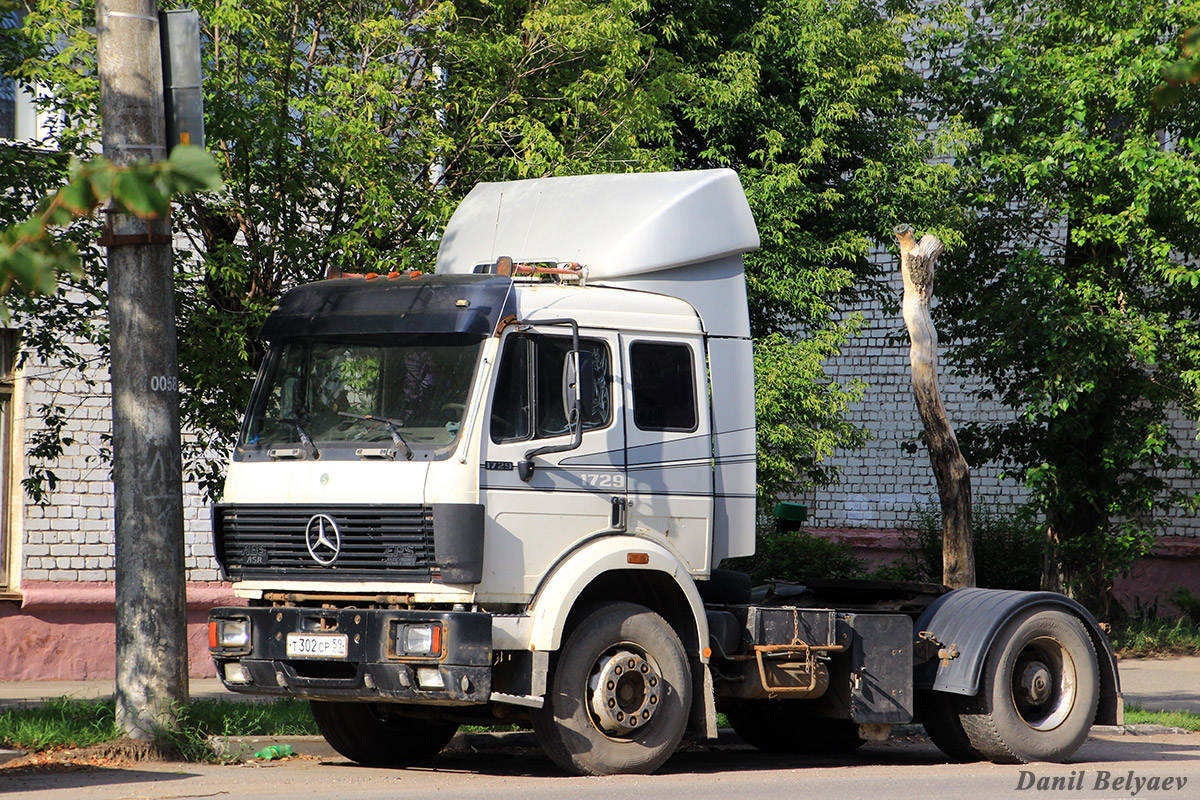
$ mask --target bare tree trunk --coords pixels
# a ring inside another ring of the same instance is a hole
[[[913,388],[938,489],[943,521],[943,583],[953,588],[974,586],[976,581],[972,537],[972,518],[970,472],[945,411],[937,382],[937,335],[929,311],[937,259],[943,249],[942,243],[933,234],[925,234],[918,244],[909,225],[897,226],[894,232],[900,247],[901,269],[904,283],[903,316],[911,339],[910,356]]]

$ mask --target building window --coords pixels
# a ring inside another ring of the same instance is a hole
[[[16,82],[10,76],[0,75],[0,139],[14,139],[16,134],[16,107],[18,95],[18,88]],[[20,27],[21,23],[20,15],[16,12],[0,13],[0,30],[10,30]]]
[[[41,95],[38,91],[20,84],[10,76],[0,74],[0,140],[28,142],[41,145],[51,132],[53,115],[38,109],[37,97]],[[17,10],[0,14],[0,29],[11,30],[22,27],[26,10]]]

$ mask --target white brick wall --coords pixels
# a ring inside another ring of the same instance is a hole
[[[71,420],[66,435],[76,440],[51,467],[60,480],[46,506],[39,506],[26,497],[25,506],[22,579],[26,580],[77,581],[114,581],[113,549],[114,545],[113,496],[109,464],[100,457],[105,435],[111,430],[110,387],[105,373],[97,372],[94,388],[55,364],[32,364],[25,366],[25,426],[27,433],[45,427],[39,410],[42,405],[56,405],[65,408]],[[209,510],[196,485],[187,484],[184,490],[185,560],[188,581],[217,581],[218,571],[213,555]]]
[[[904,452],[903,443],[917,441],[921,426],[911,391],[907,333],[899,311],[889,315],[875,302],[856,309],[865,318],[862,334],[849,342],[841,357],[828,364],[830,376],[840,383],[859,377],[870,384],[861,402],[849,410],[848,419],[869,429],[875,438],[859,451],[841,453],[829,460],[843,469],[842,484],[807,493],[799,499],[810,506],[810,524],[817,527],[893,528],[908,526],[920,508],[937,502],[936,486],[926,450],[919,443],[915,453]],[[969,391],[979,382],[967,382],[951,374],[941,358],[938,380],[947,412],[954,426],[966,420],[999,421],[1012,418],[1012,412],[998,403],[980,401]],[[972,464],[972,493],[975,504],[984,503],[1001,510],[1027,502],[1028,495],[1019,478],[1004,478],[997,464]],[[1175,510],[1163,534],[1200,537],[1200,522],[1193,513]],[[1196,445],[1196,425],[1179,416],[1172,424],[1179,441]],[[892,270],[894,295],[899,299],[902,289],[898,266],[890,256],[879,256],[885,268]],[[1177,476],[1177,485],[1200,491],[1200,483]]]

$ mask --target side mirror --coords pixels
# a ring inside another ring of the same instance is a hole
[[[564,414],[569,423],[581,424],[581,420],[590,417],[593,411],[593,401],[595,394],[592,352],[576,350],[568,352],[564,364],[562,378],[562,394]]]

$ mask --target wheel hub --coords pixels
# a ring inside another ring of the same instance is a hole
[[[590,682],[592,691],[591,708],[600,728],[609,734],[625,735],[648,724],[653,718],[659,706],[662,682],[654,667],[646,658],[627,650],[621,650],[598,660],[598,668]]]
[[[1026,665],[1020,676],[1020,689],[1026,705],[1039,705],[1045,702],[1050,698],[1053,687],[1053,675],[1044,663],[1034,661]]]
[[[1077,679],[1074,662],[1069,652],[1061,642],[1051,636],[1040,636],[1027,643],[1019,654],[1011,674],[1011,688],[1015,709],[1025,724],[1038,731],[1054,730],[1066,720],[1075,704],[1077,689]]]

